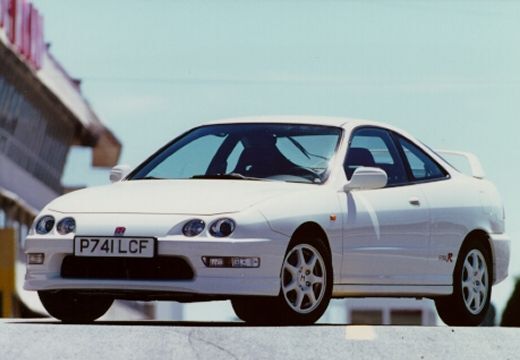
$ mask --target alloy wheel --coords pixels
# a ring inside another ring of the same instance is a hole
[[[285,258],[282,270],[282,290],[284,298],[293,311],[302,314],[307,314],[313,311],[319,306],[323,299],[325,294],[327,281],[327,276],[325,263],[319,251],[311,245],[305,244],[301,244],[292,248]]]
[[[487,265],[483,254],[478,249],[472,249],[467,255],[464,261],[462,269],[462,293],[465,305],[469,312],[475,315],[479,314],[483,309],[486,304],[488,294],[489,280],[489,275]]]

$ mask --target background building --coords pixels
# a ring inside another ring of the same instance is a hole
[[[96,167],[111,167],[117,163],[121,149],[120,141],[101,122],[81,92],[80,81],[71,77],[51,54],[44,41],[42,16],[30,2],[18,0],[0,0],[0,316],[22,316],[41,309],[35,293],[24,292],[21,288],[24,274],[23,240],[28,228],[39,210],[51,200],[67,191],[62,185],[61,180],[68,153],[72,146],[92,147],[92,165]]]

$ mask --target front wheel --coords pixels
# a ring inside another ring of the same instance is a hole
[[[332,290],[332,268],[329,251],[320,239],[311,239],[296,241],[287,252],[282,265],[280,281],[281,285],[280,294],[276,297],[241,298],[233,300],[232,304],[237,316],[246,322],[260,324],[311,324],[315,322],[323,315],[330,301]]]
[[[483,322],[490,305],[492,281],[492,272],[490,256],[488,249],[480,243],[468,244],[463,247],[461,251],[455,267],[453,278],[453,294],[449,296],[436,298],[435,302],[438,313],[441,318],[447,325],[454,326],[478,326]]]
[[[89,323],[94,321],[105,314],[113,303],[113,299],[108,297],[91,295],[78,294],[72,291],[39,291],[38,294],[43,305],[50,315],[66,323]]]

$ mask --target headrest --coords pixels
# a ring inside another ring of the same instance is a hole
[[[372,154],[368,149],[364,148],[350,148],[348,151],[346,163],[348,167],[353,166],[359,167],[360,166],[369,167],[373,167],[376,165]]]

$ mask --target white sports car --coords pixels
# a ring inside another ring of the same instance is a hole
[[[36,219],[26,241],[27,267],[25,289],[38,291],[41,301],[51,315],[66,322],[90,322],[102,316],[116,299],[194,301],[230,299],[238,317],[249,323],[286,324],[311,324],[322,316],[331,298],[356,297],[425,297],[434,299],[440,316],[448,325],[476,325],[481,323],[490,303],[492,285],[507,278],[511,244],[504,230],[504,210],[495,186],[484,178],[477,159],[468,154],[474,176],[463,175],[435,152],[403,131],[380,123],[337,118],[297,117],[264,117],[224,120],[197,127],[173,140],[132,171],[121,165],[110,173],[113,184],[69,193],[49,203]]]

